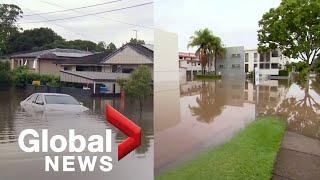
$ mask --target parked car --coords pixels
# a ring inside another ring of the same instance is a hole
[[[40,111],[58,111],[77,112],[81,112],[86,111],[89,109],[87,107],[83,106],[81,102],[77,101],[74,97],[71,96],[66,94],[50,93],[34,93],[23,101],[20,102],[20,104],[23,108],[31,110]]]

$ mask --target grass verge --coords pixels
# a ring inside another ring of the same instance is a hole
[[[209,75],[196,75],[196,79],[199,80],[214,80],[221,79],[221,75],[207,74]]]
[[[261,180],[266,179],[271,180],[276,157],[285,131],[285,121],[277,118],[269,117],[263,117],[249,125],[234,138],[229,142],[224,145],[209,151],[201,155],[196,159],[178,168],[165,173],[156,178],[159,180],[202,180],[225,179],[254,179]]]

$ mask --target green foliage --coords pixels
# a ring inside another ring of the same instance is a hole
[[[215,65],[218,58],[222,58],[225,56],[226,50],[223,46],[221,39],[213,34],[212,31],[207,28],[206,28],[195,32],[193,36],[191,38],[190,36],[190,41],[188,45],[188,47],[198,47],[197,53],[199,56],[202,68],[202,74],[205,74],[206,70],[206,66],[211,67],[213,59],[215,60]]]
[[[270,9],[270,11],[263,15],[262,19],[259,22],[260,30],[258,31],[259,49],[260,52],[264,52],[278,48],[282,51],[285,56],[295,58],[299,58],[311,65],[320,51],[320,4],[320,0],[282,0],[282,1],[279,7]]]
[[[8,61],[1,61],[0,59],[0,83],[9,83],[11,82],[10,69],[10,62]]]
[[[249,71],[248,78],[253,79],[254,79],[254,73],[255,75],[254,71],[251,71],[250,73]]]
[[[289,74],[290,73],[286,70],[279,70],[279,76],[288,76]]]
[[[134,39],[136,38],[131,38],[130,41],[130,43],[135,44],[145,44],[145,41],[144,40]]]
[[[221,79],[221,75],[209,74],[203,74],[205,75],[200,74],[198,75],[196,75],[196,79],[199,80],[214,80]]]
[[[7,45],[9,44],[8,40],[11,35],[16,33],[17,31],[18,33],[19,28],[16,23],[18,19],[22,17],[22,10],[17,6],[13,4],[0,4],[0,56],[1,56],[7,53]]]
[[[37,80],[41,81],[41,84],[44,85],[48,85],[56,87],[59,86],[60,81],[60,77],[59,76],[49,75],[44,75],[32,72],[29,71],[28,68],[24,67],[19,67],[12,72],[12,76],[14,85],[19,87],[23,87],[28,84],[32,84],[32,82]]]
[[[320,58],[319,58],[313,67],[313,71],[318,74],[320,74]]]
[[[124,90],[127,97],[133,100],[138,100],[140,103],[140,108],[142,108],[142,101],[145,100],[151,96],[152,92],[151,84],[150,83],[152,82],[152,78],[151,73],[148,67],[142,65],[138,67],[135,71],[133,71],[129,79],[127,80],[120,79],[118,82],[121,88]]]
[[[63,38],[55,33],[52,29],[48,28],[33,28],[35,29],[26,30],[22,32],[17,32],[13,34],[9,37],[8,44],[8,48],[7,53],[11,53],[23,51],[36,50],[40,50],[44,48],[42,47],[55,41],[61,41],[64,39]]]
[[[117,49],[114,43],[110,42],[112,43],[108,43],[110,44],[107,46],[105,51],[109,53],[112,53],[116,51]]]
[[[42,47],[42,49],[48,49],[59,48],[76,49],[86,51],[104,51],[104,49],[101,44],[101,42],[99,45],[91,41],[83,40],[77,40],[67,41],[63,39],[61,40],[57,40],[51,43],[47,44]]]
[[[268,180],[272,179],[275,160],[285,131],[285,120],[274,118],[268,118],[264,117],[257,120],[249,125],[233,139],[229,142],[217,148],[209,150],[208,152],[204,153],[194,160],[176,169],[169,171],[155,179],[161,180],[201,180],[224,179],[234,180],[243,179],[247,179]]]

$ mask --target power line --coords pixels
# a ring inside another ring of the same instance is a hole
[[[28,16],[44,15],[49,14],[58,13],[62,12],[71,11],[75,10],[88,8],[93,7],[99,6],[107,4],[109,4],[119,2],[124,0],[113,0],[115,1],[111,1],[103,3],[91,5],[79,7],[77,8],[66,9],[64,10],[55,11],[40,13],[38,13],[23,15],[27,17]]]
[[[128,25],[132,26],[139,27],[147,29],[152,29],[154,28],[142,25],[130,23],[123,21],[122,21],[115,19],[107,17],[101,16],[99,16],[95,14],[96,15],[91,15],[96,17],[98,18],[103,19],[104,19],[115,22]],[[58,4],[44,1],[41,0],[41,2],[54,6],[62,8],[64,8],[64,7]],[[74,10],[71,10],[77,13],[81,13],[80,11],[72,9]]]
[[[121,8],[109,10],[96,13],[86,14],[77,16],[73,16],[65,18],[51,19],[44,21],[39,21],[23,22],[25,23],[29,23],[29,24],[33,23],[37,23],[48,22],[64,20],[77,18],[82,17],[94,15],[107,13],[110,12],[120,11],[123,10],[130,9],[138,7],[145,6],[151,4],[153,4],[153,2],[146,2],[148,3],[136,4],[138,5],[129,6]]]
[[[83,34],[81,34],[71,30],[70,29],[63,26],[54,22],[52,22],[53,24],[64,29],[73,33],[79,36],[84,39],[85,39]],[[46,20],[49,20],[47,18],[41,15],[37,15],[40,17]],[[32,9],[26,8],[24,8],[33,13],[35,12],[31,10]],[[15,1],[17,0],[13,0]]]

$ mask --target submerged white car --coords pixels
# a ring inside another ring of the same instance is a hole
[[[37,111],[56,111],[81,112],[86,111],[89,109],[88,108],[84,106],[72,96],[66,94],[50,93],[34,93],[23,101],[20,102],[20,104],[23,108],[27,109],[31,109]]]

